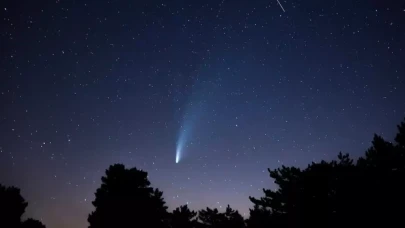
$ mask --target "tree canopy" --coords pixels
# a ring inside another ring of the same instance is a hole
[[[46,228],[45,225],[43,225],[40,221],[33,219],[29,218],[31,219],[28,219],[23,222],[21,227],[24,228]]]
[[[25,200],[20,193],[20,189],[15,187],[7,187],[0,184],[0,227],[15,228],[20,228],[18,227],[27,228],[46,228],[40,221],[36,220],[30,218],[24,221],[23,222],[21,218],[25,211],[28,204]]]
[[[197,212],[190,210],[187,205],[183,205],[179,207],[178,207],[174,210],[173,211],[170,216],[170,227],[175,228],[193,228],[197,226]]]
[[[254,206],[250,211],[250,216],[246,221],[237,210],[233,209],[228,205],[224,211],[208,207],[197,212],[189,209],[188,205],[182,205],[169,213],[161,191],[152,187],[148,179],[148,173],[136,168],[127,169],[123,164],[110,165],[101,179],[101,185],[96,191],[93,203],[95,210],[88,215],[89,228],[141,227],[168,228],[245,228],[286,227],[290,228],[307,227],[328,227],[335,228],[349,226],[364,227],[380,225],[386,227],[401,227],[405,226],[402,216],[405,211],[402,206],[405,202],[405,186],[403,182],[405,178],[405,122],[400,123],[394,142],[390,142],[378,135],[374,135],[370,148],[366,150],[364,156],[354,160],[347,154],[339,153],[336,160],[313,163],[304,168],[283,166],[275,169],[268,169],[269,175],[278,187],[277,189],[263,189],[263,196],[259,198],[249,197]],[[30,218],[24,221],[20,220],[28,204],[22,196],[19,188],[0,185],[0,227],[15,228],[46,228],[41,222]]]
[[[372,142],[372,146],[366,151],[365,156],[360,158],[355,163],[348,155],[340,153],[337,160],[327,162],[313,163],[304,169],[283,166],[273,170],[268,170],[270,175],[278,186],[277,190],[263,189],[264,196],[259,199],[252,197],[250,199],[254,206],[250,211],[250,217],[247,222],[249,227],[267,227],[272,225],[276,227],[306,227],[310,226],[339,227],[349,224],[360,226],[369,226],[377,224],[392,225],[405,225],[401,217],[405,210],[401,208],[405,201],[405,186],[402,182],[405,178],[405,125],[403,121],[398,127],[398,132],[395,138],[396,143],[387,142],[381,136],[375,135]]]
[[[217,208],[212,209],[208,207],[204,210],[200,210],[198,216],[200,222],[201,220],[202,226],[202,227],[219,228],[232,228],[230,227],[237,228],[241,228],[245,227],[245,223],[244,219],[237,210],[234,210],[228,205],[225,211],[226,212],[219,212]]]
[[[92,203],[96,209],[88,216],[89,228],[133,227],[166,227],[166,221],[168,217],[167,208],[162,197],[163,193],[157,189],[151,188],[147,172],[135,168],[127,169],[121,164],[116,164],[109,167],[106,171],[106,175],[102,177],[102,183],[95,193],[96,198]]]

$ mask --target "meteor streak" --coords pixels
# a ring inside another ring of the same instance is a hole
[[[280,0],[277,0],[278,3],[283,11],[285,12],[284,8],[283,7],[279,1]]]

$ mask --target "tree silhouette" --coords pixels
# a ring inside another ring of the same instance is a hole
[[[45,225],[43,225],[40,221],[33,219],[29,218],[31,219],[28,219],[23,222],[21,227],[24,228],[46,228]]]
[[[245,222],[243,218],[237,210],[234,210],[228,205],[225,212],[223,213],[219,212],[216,208],[212,209],[207,207],[206,210],[200,210],[199,213],[198,217],[201,222],[202,226],[202,227],[217,228],[241,228],[245,227]]]
[[[0,184],[0,222],[6,225],[3,227],[18,227],[21,223],[21,216],[23,215],[28,204],[20,194],[20,189],[13,187],[6,187]]]
[[[269,208],[260,205],[262,202],[258,200],[254,206],[254,208],[250,210],[250,215],[248,219],[246,220],[246,224],[248,228],[262,228],[267,227],[265,228],[272,227],[281,227],[279,223],[278,225],[277,222],[281,220],[280,219],[276,219],[276,214],[273,214],[271,210]],[[250,199],[253,200],[257,200],[255,199]]]
[[[32,219],[28,219],[21,223],[21,216],[23,215],[28,204],[25,200],[20,193],[20,189],[15,187],[7,187],[0,184],[0,227],[11,228],[21,228],[19,227],[28,228],[45,228],[45,226],[39,221]]]
[[[222,227],[223,223],[224,225],[225,216],[224,214],[219,212],[216,208],[212,209],[208,207],[204,210],[204,209],[199,211],[198,216],[198,218],[201,222],[203,226],[204,227],[217,228]]]
[[[92,203],[96,209],[88,216],[89,228],[104,228],[127,227],[166,227],[168,215],[165,203],[162,197],[163,193],[157,189],[153,189],[150,185],[147,172],[135,168],[127,169],[121,164],[116,164],[109,167],[106,171],[106,175],[102,177],[102,183],[95,193],[96,198]]]
[[[388,142],[378,135],[374,135],[371,147],[366,152],[364,157],[359,159],[357,163],[362,172],[362,183],[360,187],[363,191],[362,197],[359,196],[364,206],[361,208],[363,212],[362,217],[368,221],[368,225],[372,225],[380,222],[384,220],[386,226],[404,226],[405,224],[402,218],[405,211],[402,206],[405,204],[405,185],[402,183],[405,178],[405,144],[404,140],[405,132],[405,125],[402,121],[397,127],[398,131],[395,138],[395,143]]]
[[[236,210],[233,210],[228,204],[225,213],[225,219],[226,217],[225,225],[222,227],[237,228],[244,228],[245,226],[245,221],[241,214]]]
[[[187,205],[183,205],[179,207],[178,207],[171,213],[170,218],[170,226],[173,228],[193,228],[197,226],[197,221],[196,217],[198,212],[192,211],[191,212]]]
[[[250,210],[250,217],[247,221],[248,226],[255,228],[272,226],[277,227],[341,227],[349,225],[364,227],[379,224],[385,226],[405,226],[405,222],[401,219],[404,212],[403,206],[405,202],[405,187],[402,182],[405,178],[405,148],[404,144],[405,126],[403,121],[398,127],[398,132],[395,138],[396,144],[385,141],[382,137],[375,135],[372,142],[372,146],[367,150],[363,158],[359,158],[356,163],[347,155],[339,154],[338,159],[330,162],[322,161],[318,163],[313,163],[304,169],[283,166],[274,170],[269,170],[270,175],[278,186],[277,190],[263,189],[264,197],[259,198],[249,197],[255,207]]]
[[[404,117],[404,122],[402,122],[398,125],[397,126],[398,132],[395,138],[395,140],[399,148],[400,147],[401,149],[405,149],[405,119]]]
[[[250,227],[280,226],[287,227],[302,227],[309,226],[338,227],[342,216],[348,218],[352,209],[347,207],[353,204],[356,182],[359,177],[358,171],[349,156],[339,153],[337,161],[314,163],[310,164],[304,169],[293,167],[283,167],[273,170],[269,169],[270,177],[274,178],[275,182],[279,187],[277,190],[263,189],[265,196],[258,199],[250,197],[255,206],[250,211],[250,217],[247,222]]]

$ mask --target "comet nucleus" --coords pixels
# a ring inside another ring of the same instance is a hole
[[[187,133],[185,129],[183,129],[180,133],[176,146],[176,155],[175,162],[178,163],[179,163],[182,157],[182,152],[183,152],[186,141],[186,133]]]

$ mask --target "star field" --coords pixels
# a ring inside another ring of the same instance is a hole
[[[160,188],[170,209],[187,203],[190,208],[198,210],[208,206],[223,209],[228,204],[247,216],[252,205],[247,196],[261,196],[263,188],[275,188],[266,169],[287,165],[303,166],[312,161],[335,158],[340,150],[358,157],[369,147],[373,134],[378,133],[391,140],[396,126],[405,116],[405,5],[402,1],[354,0],[305,1],[301,0],[259,0],[157,1],[101,0],[11,1],[0,2],[0,105],[0,183],[19,187],[28,203],[28,215],[39,219],[50,228],[87,227],[87,216],[93,209],[91,203],[102,176],[110,164],[119,163],[146,170],[153,186]],[[180,161],[176,164],[176,146],[183,129],[188,129]]]

